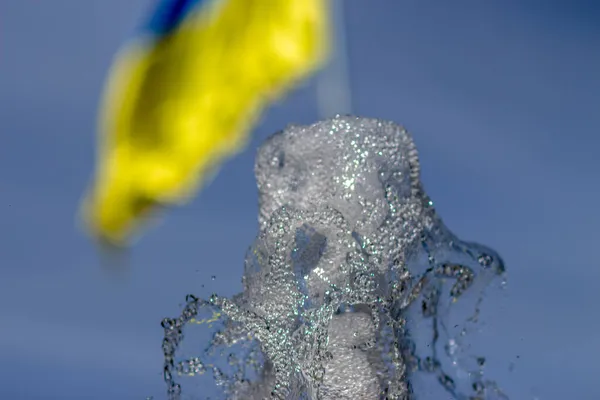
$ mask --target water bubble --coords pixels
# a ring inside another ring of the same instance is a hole
[[[164,318],[161,323],[161,326],[165,329],[173,329],[175,326],[175,320],[168,318]]]
[[[487,267],[491,265],[493,261],[492,257],[490,255],[486,254],[483,254],[478,257],[478,261],[482,266]]]
[[[196,302],[198,299],[195,295],[191,294],[188,294],[185,299],[186,302]]]

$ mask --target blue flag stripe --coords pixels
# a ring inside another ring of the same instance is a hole
[[[189,13],[195,8],[206,2],[208,0],[159,0],[159,3],[151,15],[149,19],[143,26],[143,30],[160,36],[164,36],[174,31]]]

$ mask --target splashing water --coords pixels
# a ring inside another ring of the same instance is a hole
[[[243,277],[244,291],[230,299],[214,295],[205,301],[190,295],[179,318],[163,320],[164,375],[170,399],[250,399],[331,400],[421,399],[438,392],[435,398],[474,399],[507,399],[493,382],[483,378],[484,356],[471,353],[468,338],[478,330],[478,315],[485,288],[503,279],[504,264],[495,251],[480,245],[461,241],[444,226],[422,186],[416,146],[407,131],[394,123],[355,117],[338,117],[305,127],[292,126],[266,140],[259,152],[255,168],[260,200],[260,234],[247,253]]]

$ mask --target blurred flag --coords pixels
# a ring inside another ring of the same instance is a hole
[[[163,0],[141,33],[119,53],[108,80],[99,115],[99,146],[95,180],[83,203],[83,219],[93,235],[102,241],[114,245],[127,245],[141,224],[161,206],[184,204],[194,194],[224,160],[244,147],[254,123],[264,107],[300,79],[308,75],[321,65],[328,52],[328,8],[325,0]]]

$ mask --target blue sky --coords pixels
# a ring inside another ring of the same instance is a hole
[[[507,293],[487,306],[490,372],[514,399],[600,399],[596,373],[600,354],[599,323],[594,306],[598,300],[600,273],[598,250],[600,189],[597,183],[600,113],[600,4],[590,1],[493,1],[431,2],[383,0],[347,0],[348,47],[355,114],[395,120],[411,130],[420,149],[424,184],[448,226],[463,239],[475,240],[499,250],[507,265],[509,280]],[[314,82],[308,82],[265,114],[247,151],[225,165],[215,181],[189,206],[175,210],[134,249],[131,269],[123,280],[101,269],[94,247],[75,225],[75,213],[93,168],[96,103],[114,52],[146,14],[150,0],[55,0],[51,1],[3,0],[0,4],[0,328],[0,399],[106,399],[163,398],[160,319],[177,314],[187,292],[205,296],[212,291],[227,295],[239,292],[244,253],[256,234],[257,195],[252,171],[256,147],[270,134],[290,123],[312,123],[317,117]]]

